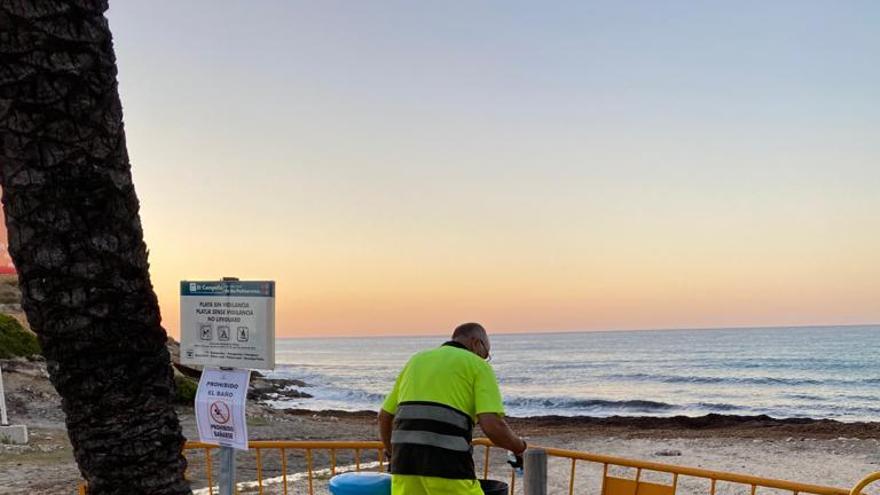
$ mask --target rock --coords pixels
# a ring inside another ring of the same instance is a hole
[[[188,366],[180,364],[180,344],[170,336],[168,336],[166,342],[166,346],[169,352],[171,358],[171,362],[174,368],[182,374],[190,378],[199,379],[201,375],[201,366]]]
[[[0,425],[0,442],[20,445],[24,445],[28,444],[28,430],[26,425]]]
[[[190,378],[198,380],[201,376],[201,370],[199,366],[199,368],[182,365],[178,363],[172,363],[175,370],[181,374]]]
[[[310,394],[297,390],[297,388],[310,387],[304,381],[293,379],[270,379],[258,371],[251,371],[251,381],[248,392],[248,400],[259,401],[293,398],[312,398]],[[180,344],[169,335],[166,342],[166,346],[171,356],[171,360],[176,376],[181,375],[198,381],[201,376],[202,366],[189,366],[180,364]]]
[[[310,394],[297,390],[296,387],[303,387],[307,386],[303,381],[291,379],[269,379],[256,377],[252,377],[248,395],[249,400],[261,401],[294,398],[312,398]]]
[[[654,453],[655,456],[680,456],[682,455],[681,451],[677,450],[669,449],[663,449],[665,450],[661,450]]]
[[[20,357],[9,359],[0,359],[0,366],[4,373],[18,373],[27,376],[38,378],[44,378],[48,379],[49,375],[44,361],[30,360]]]

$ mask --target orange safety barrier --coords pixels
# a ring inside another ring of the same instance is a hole
[[[856,484],[850,492],[850,495],[862,495],[862,490],[874,482],[880,480],[880,472],[874,472],[864,478]]]
[[[564,459],[570,461],[568,495],[574,494],[578,463],[590,463],[601,467],[602,474],[600,495],[675,495],[680,486],[680,477],[686,477],[704,481],[708,485],[707,495],[717,495],[718,482],[740,485],[748,488],[750,495],[757,495],[758,488],[790,492],[794,495],[810,494],[819,495],[861,495],[865,487],[880,479],[880,472],[868,475],[850,490],[834,487],[801,483],[791,481],[638,460],[554,448],[534,447],[543,449],[550,459]],[[375,452],[375,471],[385,471],[383,443],[376,441],[251,441],[248,449],[254,454],[255,480],[250,483],[259,495],[263,495],[266,483],[263,463],[267,451],[278,451],[281,475],[277,480],[284,495],[289,495],[291,477],[287,471],[290,451],[300,451],[305,457],[306,469],[302,476],[306,481],[309,495],[314,495],[314,486],[318,473],[323,472],[332,476],[337,474],[339,451],[350,451],[354,461],[346,470],[361,471],[364,466],[362,454]],[[215,494],[211,453],[219,446],[197,442],[187,442],[185,446],[190,461],[200,453],[204,459],[202,471],[205,477],[199,481],[206,485],[207,494]],[[500,451],[487,438],[474,439],[474,446],[483,447],[481,472],[483,478],[489,478],[492,450]],[[329,456],[329,469],[315,470],[315,452],[326,452]],[[648,473],[672,476],[668,483],[645,480]],[[610,471],[617,468],[635,469],[633,477],[623,477]],[[517,488],[515,473],[511,470],[509,485],[511,495],[515,493]],[[87,486],[82,482],[77,492],[81,495],[87,495]],[[237,493],[244,482],[238,482]],[[188,477],[192,470],[188,468]]]

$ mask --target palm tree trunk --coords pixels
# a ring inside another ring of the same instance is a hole
[[[107,0],[0,0],[0,175],[9,236],[9,250],[19,274],[23,307],[34,330],[38,333],[54,385],[62,398],[68,431],[76,460],[92,494],[168,494],[191,493],[183,475],[186,463],[181,453],[184,440],[173,406],[173,377],[157,302],[149,277],[147,257],[125,142],[111,36],[106,18]]]

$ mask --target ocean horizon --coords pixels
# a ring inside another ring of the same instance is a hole
[[[880,383],[880,360],[875,359],[880,346],[880,325],[769,327],[671,330],[630,330],[538,333],[492,333],[492,365],[499,380],[507,414],[513,416],[698,416],[707,414],[766,415],[778,418],[834,419],[847,422],[880,420],[880,397],[875,393]],[[301,389],[314,397],[271,401],[272,407],[353,411],[377,409],[406,360],[414,353],[443,343],[445,336],[339,337],[280,339],[276,342],[276,368],[269,377],[301,379],[311,386]]]

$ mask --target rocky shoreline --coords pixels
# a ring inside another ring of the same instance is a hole
[[[297,398],[312,398],[312,395],[298,389],[302,388],[308,388],[310,385],[300,380],[292,379],[269,379],[264,376],[252,374],[250,386],[248,392],[248,399],[257,402],[262,402],[270,400],[281,400]]]
[[[679,431],[698,436],[707,433],[714,435],[729,434],[740,436],[745,432],[758,433],[762,436],[794,434],[811,435],[819,437],[845,436],[855,438],[880,438],[880,422],[843,422],[827,419],[797,418],[774,418],[766,415],[748,416],[717,414],[694,416],[619,416],[603,417],[546,415],[527,417],[507,417],[512,426],[528,424],[530,428],[553,429],[557,431],[623,428],[632,431]],[[40,355],[30,358],[0,359],[7,387],[7,402],[10,418],[38,419],[43,418],[56,420],[60,418],[60,400],[50,383],[45,361]],[[265,402],[292,399],[312,398],[307,391],[312,385],[297,379],[270,378],[253,371],[248,392],[249,404],[257,410],[270,410],[275,413],[295,417],[375,418],[376,411],[315,410],[302,408],[276,408],[268,406]],[[174,363],[175,369],[180,373],[197,381],[201,371]]]

